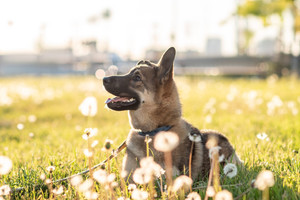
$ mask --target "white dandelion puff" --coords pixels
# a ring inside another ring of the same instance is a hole
[[[20,123],[17,124],[17,129],[19,130],[23,130],[24,128],[24,124]]]
[[[60,188],[56,188],[51,191],[56,195],[61,195],[63,192],[64,191],[63,186],[58,187]]]
[[[182,190],[187,191],[191,186],[193,182],[193,180],[187,176],[183,175],[180,176],[176,178],[172,187],[172,191],[175,192],[176,192],[181,189],[184,189]]]
[[[138,190],[140,189],[135,189],[132,193],[131,197],[133,198],[131,199],[138,200],[144,200],[148,199],[149,194],[147,193],[149,192]]]
[[[28,120],[31,124],[32,123],[36,122],[37,118],[35,115],[30,115],[28,116]]]
[[[273,173],[271,171],[267,170],[260,172],[257,177],[254,184],[256,188],[258,188],[260,190],[264,190],[268,187],[272,187],[273,186],[275,182]]]
[[[12,167],[12,162],[8,157],[4,156],[0,156],[0,175],[4,175],[9,173],[11,171]]]
[[[95,148],[98,144],[99,143],[98,140],[97,140],[93,141],[93,143],[91,145],[92,148]]]
[[[188,136],[191,141],[196,142],[201,142],[202,140],[200,135],[198,134],[193,134],[189,133]]]
[[[53,166],[49,166],[45,169],[50,173],[52,173],[55,169],[55,167]]]
[[[209,149],[209,158],[212,159],[213,154],[218,154],[221,149],[221,147],[220,146],[216,146]]]
[[[95,200],[98,199],[99,195],[98,193],[91,191],[86,191],[85,193],[84,191],[84,195],[87,199],[91,200]]]
[[[146,170],[143,168],[138,168],[134,171],[133,175],[133,179],[135,183],[140,184],[146,184],[150,182],[152,178],[152,173],[147,170]]]
[[[268,135],[264,132],[260,133],[259,132],[256,136],[258,139],[263,140],[267,140],[268,139]]]
[[[178,145],[179,143],[179,139],[178,135],[172,132],[161,132],[155,137],[154,142],[154,146],[158,151],[165,152],[170,152],[175,149]]]
[[[219,156],[219,161],[220,163],[224,161],[225,157],[223,153],[222,155]]]
[[[143,168],[150,173],[156,176],[156,177],[160,177],[161,174],[163,174],[163,170],[164,171],[161,166],[154,161],[153,157],[148,157],[141,159],[140,164],[141,168]]]
[[[232,163],[229,163],[225,165],[223,169],[225,175],[229,177],[230,178],[232,178],[236,176],[237,174],[237,167],[236,165]]]
[[[96,133],[94,129],[92,128],[87,128],[84,130],[84,134],[82,136],[83,139],[86,140],[87,140],[92,137],[96,135]]]
[[[108,175],[106,171],[101,169],[98,170],[93,173],[93,178],[98,182],[101,184],[106,184],[107,182],[107,177]]]
[[[90,179],[85,180],[82,184],[79,185],[78,190],[81,192],[85,192],[90,190],[93,185],[93,180],[89,178]]]
[[[44,174],[43,172],[40,176],[41,181],[42,180],[45,180],[46,178],[45,172]]]
[[[71,185],[76,186],[80,185],[81,184],[83,180],[82,176],[78,175],[73,177],[72,177],[70,181],[71,181]]]
[[[34,133],[30,132],[29,135],[30,138],[33,138],[34,137]]]
[[[209,197],[213,197],[215,195],[215,191],[213,187],[214,186],[208,186],[206,191],[206,195]]]
[[[137,188],[135,184],[129,184],[127,188],[129,192],[130,191],[131,192]]]
[[[116,176],[113,172],[111,175],[110,173],[107,177],[107,182],[110,183],[114,182],[114,181],[116,177]]]
[[[93,156],[93,152],[88,149],[84,149],[84,151],[83,151],[85,156],[89,158]]]
[[[8,186],[10,185],[4,185],[0,187],[0,197],[1,195],[5,196],[10,194],[11,190],[12,189]]]
[[[219,192],[218,192],[215,197],[216,200],[232,200],[233,198],[232,193],[231,193],[227,190],[223,190]]]
[[[91,96],[87,97],[86,97],[81,104],[80,103],[79,109],[84,116],[90,116],[92,117],[96,115],[97,113],[97,101],[95,97]]]
[[[189,194],[185,200],[201,200],[201,199],[200,195],[196,192],[193,192],[189,193]]]

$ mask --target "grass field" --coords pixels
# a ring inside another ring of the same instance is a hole
[[[16,77],[16,78],[0,78],[0,155],[9,157],[13,163],[13,168],[9,174],[0,176],[0,185],[8,184],[12,188],[25,187],[25,191],[7,196],[2,198],[11,199],[41,199],[48,198],[48,191],[41,188],[33,188],[37,184],[41,184],[40,174],[45,173],[48,177],[47,166],[55,166],[52,179],[59,179],[81,171],[88,166],[88,160],[82,151],[87,145],[86,141],[82,139],[83,129],[90,127],[98,129],[98,133],[93,139],[100,141],[94,154],[93,165],[105,159],[106,155],[101,150],[106,139],[112,139],[114,149],[124,141],[130,128],[127,117],[127,112],[115,112],[104,108],[104,102],[110,96],[102,87],[102,82],[93,77]],[[278,79],[273,76],[266,80],[192,77],[176,77],[182,103],[184,117],[198,128],[216,129],[224,133],[232,143],[241,158],[245,163],[245,169],[239,170],[238,175],[231,179],[221,174],[221,185],[235,185],[224,187],[236,197],[249,189],[243,199],[261,199],[261,192],[255,188],[250,189],[251,181],[256,178],[258,173],[265,169],[272,171],[275,177],[275,184],[270,190],[270,199],[300,199],[300,156],[299,152],[300,142],[300,80]],[[88,118],[81,114],[78,107],[86,96],[95,96],[98,101],[98,112],[96,116]],[[63,194],[55,197],[59,199],[76,199],[76,190],[65,181]],[[112,170],[119,180],[119,169],[123,153],[112,163]],[[104,199],[108,196],[103,187],[97,185],[96,190],[100,195],[98,199]],[[207,185],[205,181],[193,183],[194,188]],[[204,198],[206,188],[194,189]],[[125,196],[117,187],[116,196]],[[266,133],[266,138],[256,137],[260,133]],[[60,187],[60,183],[53,187]],[[83,198],[82,194],[78,195]]]

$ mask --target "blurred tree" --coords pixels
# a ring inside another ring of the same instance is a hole
[[[296,42],[296,35],[300,30],[300,20],[299,1],[295,0],[246,0],[237,6],[237,15],[246,18],[253,16],[258,18],[262,21],[264,26],[268,26],[272,24],[270,19],[272,16],[276,16],[280,18],[280,23],[278,35],[278,52],[282,52],[282,44],[283,22],[284,22],[283,15],[284,11],[289,11],[292,15],[294,20],[294,24],[293,28],[294,34],[294,45]],[[246,35],[244,35],[246,42],[246,48],[248,48],[247,44],[251,42],[246,40],[252,40],[252,37],[249,37],[249,30],[245,31]],[[292,71],[297,70],[297,63],[292,66]]]

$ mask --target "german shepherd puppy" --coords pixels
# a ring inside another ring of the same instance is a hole
[[[148,132],[152,139],[157,131],[166,129],[177,134],[179,138],[179,144],[172,152],[173,175],[177,175],[183,172],[184,169],[191,170],[193,179],[197,179],[206,175],[210,168],[210,159],[208,155],[208,148],[206,144],[209,139],[214,137],[217,142],[216,145],[221,146],[220,154],[224,155],[225,159],[237,164],[241,163],[233,148],[225,136],[215,131],[209,130],[199,130],[187,122],[182,118],[182,114],[180,101],[176,86],[173,77],[173,66],[176,50],[171,46],[162,56],[160,60],[157,64],[147,61],[140,61],[127,74],[120,76],[112,76],[103,78],[103,85],[108,92],[116,96],[115,98],[106,100],[108,108],[118,111],[129,110],[129,121],[132,128],[130,131],[126,142],[127,148],[123,162],[123,169],[130,175],[139,165],[139,161],[146,156],[146,151],[145,136]],[[149,146],[153,154],[154,160],[164,168],[164,157],[163,153],[156,150],[151,142]],[[189,135],[197,135],[201,137],[201,141],[195,143],[192,158],[192,169],[188,169],[189,163],[189,158],[192,142],[189,138]],[[132,181],[130,177],[129,181]]]

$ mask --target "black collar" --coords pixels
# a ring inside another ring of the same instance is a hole
[[[167,131],[171,129],[173,127],[171,126],[161,126],[163,127],[159,127],[151,131],[144,132],[140,131],[137,133],[141,136],[145,136],[147,135],[151,136],[154,136],[158,133],[162,131]]]

